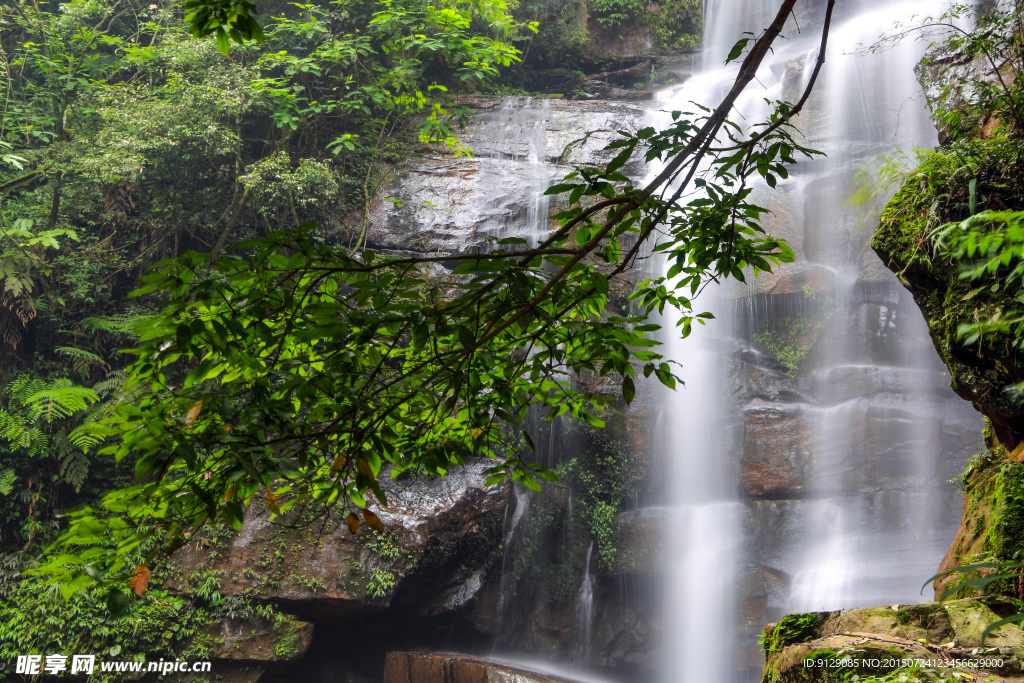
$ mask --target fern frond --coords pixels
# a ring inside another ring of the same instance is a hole
[[[105,373],[109,373],[110,367],[99,355],[89,351],[75,347],[56,347],[55,351],[74,360],[74,370],[84,376],[88,376],[88,370],[90,366],[99,366]]]
[[[67,454],[63,457],[60,463],[59,475],[68,483],[72,485],[76,492],[80,491],[81,487],[85,480],[89,467],[89,459],[86,454],[79,450],[68,450]]]
[[[75,386],[68,380],[61,379],[53,382],[44,389],[33,394],[26,399],[25,403],[29,405],[40,405],[43,409],[43,419],[49,422],[69,417],[78,412],[87,409],[90,404],[99,400],[95,392],[91,388]]]
[[[46,388],[47,384],[42,379],[35,378],[28,374],[21,374],[13,380],[4,388],[3,392],[11,396],[13,400],[19,404],[24,404],[27,397],[39,392]]]
[[[69,438],[72,444],[83,451],[87,451],[99,444],[104,440],[90,433],[81,431],[76,429],[70,434]]]
[[[122,370],[115,370],[108,375],[105,379],[93,385],[93,388],[99,396],[105,396],[113,393],[115,400],[119,391],[123,386],[127,379],[127,374]]]
[[[137,326],[151,316],[129,312],[106,316],[91,316],[80,321],[79,325],[86,330],[132,336],[137,336]]]
[[[16,477],[14,470],[8,468],[0,472],[0,495],[5,496],[9,495],[13,489],[14,484]]]
[[[77,361],[85,361],[98,364],[107,364],[102,358],[96,354],[76,347],[56,347],[54,350],[62,355],[68,356]]]

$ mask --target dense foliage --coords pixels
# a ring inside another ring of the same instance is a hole
[[[478,87],[518,57],[509,41],[521,30],[501,3],[458,3],[442,8],[422,3],[334,3],[326,7],[291,4],[266,7],[265,44],[249,42],[223,57],[212,39],[196,41],[186,31],[182,9],[174,4],[115,2],[72,2],[55,11],[33,2],[0,4],[0,54],[5,95],[0,126],[0,228],[4,233],[0,252],[0,381],[20,380],[4,391],[1,442],[10,446],[0,471],[0,494],[25,501],[23,506],[6,506],[2,547],[20,550],[55,509],[102,492],[90,483],[110,478],[110,466],[86,457],[87,443],[69,441],[68,432],[88,416],[83,402],[104,398],[107,409],[124,377],[118,350],[135,338],[134,325],[155,308],[154,296],[125,303],[125,297],[151,263],[193,248],[216,252],[235,239],[316,220],[335,243],[359,240],[361,207],[381,183],[398,146],[407,144],[409,116],[422,115],[421,138],[455,144],[452,127],[462,113],[447,107],[449,96]]]
[[[125,299],[152,263],[195,249],[217,252],[236,240],[318,221],[316,240],[355,245],[360,237],[364,204],[387,178],[387,168],[413,140],[456,145],[453,133],[464,113],[449,103],[461,93],[476,90],[519,57],[511,40],[530,29],[514,22],[504,3],[337,2],[324,6],[285,3],[261,5],[263,42],[245,42],[224,55],[217,37],[195,40],[186,28],[185,9],[173,2],[79,1],[59,5],[13,0],[0,3],[0,410],[0,571],[3,656],[71,648],[103,654],[119,646],[125,658],[175,653],[202,656],[200,630],[227,614],[214,595],[172,599],[153,578],[149,601],[127,604],[125,593],[93,589],[64,602],[68,592],[45,587],[27,572],[62,525],[61,512],[133,483],[133,463],[96,455],[95,439],[72,435],[73,430],[137,398],[126,381],[124,348],[133,344],[160,303],[160,295]],[[144,559],[139,547],[129,559],[133,566]],[[55,623],[64,627],[65,640],[54,638]],[[114,620],[109,607],[130,612]]]

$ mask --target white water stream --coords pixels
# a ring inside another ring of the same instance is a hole
[[[664,399],[659,455],[670,463],[671,523],[667,526],[668,622],[660,680],[722,683],[743,678],[742,667],[730,667],[751,638],[740,629],[740,601],[754,626],[787,610],[835,609],[874,604],[921,601],[920,585],[934,572],[948,543],[957,505],[938,468],[945,422],[972,419],[948,414],[954,401],[918,310],[868,247],[877,218],[876,207],[851,204],[861,170],[880,155],[938,143],[914,71],[925,45],[912,39],[874,54],[863,49],[896,24],[941,11],[937,1],[865,2],[847,4],[832,29],[826,64],[812,98],[797,122],[808,146],[827,152],[827,158],[802,163],[775,192],[761,191],[760,200],[775,211],[767,223],[771,232],[789,239],[799,258],[772,281],[705,292],[698,303],[716,310],[719,318],[684,341],[668,338],[665,353],[683,363],[686,386]],[[725,56],[744,31],[760,31],[774,15],[779,3],[768,0],[709,0],[703,71],[657,102],[665,110],[691,110],[690,100],[713,106],[730,85],[736,68],[721,66]],[[768,100],[797,99],[817,55],[818,26],[825,10],[807,5],[788,29],[738,104],[735,119],[747,125],[767,118]],[[765,345],[752,343],[751,331],[791,329],[799,322],[808,330],[810,351],[790,385],[799,396],[785,400],[736,392],[730,380],[747,369],[736,358],[744,352],[765,364]],[[791,464],[800,482],[768,499],[741,502],[751,488],[747,472],[766,449],[775,472]],[[775,438],[781,445],[750,444],[765,437],[751,417],[769,409],[792,417],[792,433]],[[789,579],[788,591],[751,590],[749,577],[766,571]],[[730,446],[739,443],[745,451],[739,468]],[[664,113],[654,113],[651,125],[663,123]],[[759,599],[765,612],[750,614]]]

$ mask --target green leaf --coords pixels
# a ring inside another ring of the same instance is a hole
[[[737,59],[743,52],[750,40],[750,38],[742,38],[733,45],[725,61],[728,63]]]
[[[223,28],[218,27],[215,33],[217,48],[222,55],[226,57],[229,55],[230,44],[228,35]]]
[[[528,474],[524,474],[520,480],[525,487],[530,490],[538,493],[542,491],[542,488],[540,484],[535,478]]]

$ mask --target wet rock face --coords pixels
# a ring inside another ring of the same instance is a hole
[[[363,619],[386,620],[393,618],[427,619],[443,614],[470,614],[480,600],[501,542],[501,527],[510,492],[506,485],[484,487],[484,472],[491,462],[476,461],[439,479],[410,478],[381,481],[389,501],[389,509],[375,509],[387,530],[381,535],[362,525],[357,534],[350,533],[339,513],[325,516],[299,513],[283,521],[295,527],[272,523],[261,504],[252,504],[240,532],[228,541],[203,539],[178,552],[174,559],[182,568],[205,567],[220,579],[223,595],[243,595],[274,603],[306,620],[334,624]],[[186,569],[178,588],[189,589],[191,580]]]
[[[800,497],[805,490],[804,470],[808,463],[812,447],[812,435],[799,408],[788,404],[772,404],[756,400],[745,409],[744,414],[745,437],[743,457],[740,464],[741,485],[744,491],[753,496],[791,498]]]
[[[617,130],[637,129],[643,119],[644,106],[625,102],[568,102],[552,98],[480,98],[467,102],[474,110],[470,123],[459,139],[473,151],[471,157],[424,149],[421,155],[410,158],[395,171],[392,181],[372,210],[367,240],[374,248],[406,252],[467,253],[494,248],[489,238],[500,236],[534,239],[550,230],[548,216],[553,206],[542,196],[543,190],[573,170],[574,165],[606,163],[615,153],[603,151],[607,144],[618,137]]]
[[[933,112],[939,109],[950,110],[957,109],[966,110],[971,99],[975,94],[975,84],[998,85],[999,77],[984,54],[969,55],[963,52],[946,50],[941,46],[936,46],[927,53],[925,59],[915,68],[915,72],[924,90],[929,106]],[[954,132],[947,121],[937,122],[940,143],[945,143]],[[1012,78],[1010,70],[1006,69],[1003,78]]]

